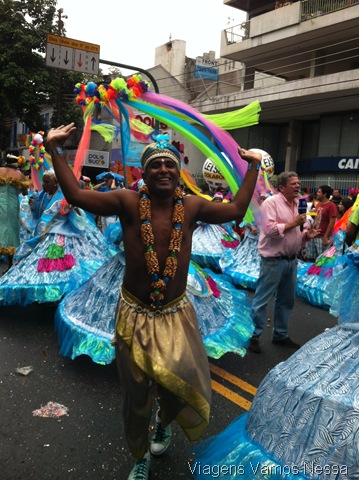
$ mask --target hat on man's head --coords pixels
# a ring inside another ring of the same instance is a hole
[[[156,142],[147,145],[143,151],[140,159],[142,168],[144,174],[148,165],[153,159],[158,158],[169,158],[174,161],[179,171],[181,170],[181,165],[180,154],[178,150],[170,143],[170,136],[167,134],[160,134],[153,137]]]
[[[14,155],[10,154],[7,154],[6,159],[5,166],[9,166],[14,168],[18,168],[18,157]]]
[[[108,180],[114,180],[115,177],[110,173],[107,173],[103,178],[103,180],[107,181]]]
[[[52,167],[44,171],[43,176],[51,176],[56,178],[55,170]]]

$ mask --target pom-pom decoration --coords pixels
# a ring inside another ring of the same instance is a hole
[[[29,157],[31,172],[31,178],[35,188],[37,191],[41,191],[42,189],[41,185],[43,173],[43,166],[44,164],[46,151],[44,146],[43,139],[44,132],[42,131],[36,133],[32,133],[27,136],[26,142],[29,147]]]
[[[45,152],[45,148],[43,142],[43,138],[44,132],[40,132],[36,134],[30,134],[29,137],[30,142],[29,149],[30,156],[29,157],[31,167],[37,170],[41,168],[44,162]]]
[[[27,162],[26,158],[24,157],[26,156],[18,156],[18,160],[17,162],[20,169],[25,167]]]

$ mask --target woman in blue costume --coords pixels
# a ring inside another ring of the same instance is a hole
[[[344,253],[346,248],[345,239],[345,229],[348,218],[352,209],[349,203],[347,210],[341,218],[336,223],[334,227],[333,245],[317,258],[313,264],[309,264],[305,270],[298,278],[296,286],[296,295],[300,298],[315,306],[328,309],[331,301],[327,291],[333,281],[335,282],[336,275],[340,272],[342,265],[338,258]]]
[[[59,304],[55,317],[55,327],[59,336],[60,351],[62,355],[73,358],[84,354],[90,356],[94,362],[101,364],[110,364],[115,358],[115,350],[111,343],[114,333],[114,323],[116,306],[120,292],[119,288],[122,281],[125,266],[123,253],[119,253],[101,267],[86,283],[76,290],[68,294]],[[227,352],[234,352],[244,357],[246,351],[246,347],[252,334],[253,326],[250,317],[250,302],[245,293],[237,291],[233,286],[209,270],[204,270],[191,261],[187,281],[187,296],[193,304],[197,315],[207,354],[213,358],[218,358]]]
[[[333,278],[337,275],[337,270],[342,268],[340,263],[337,262],[338,256],[342,255],[343,251],[344,239],[345,233],[341,230],[334,238],[334,244],[316,259],[315,263],[309,264],[303,274],[298,278],[296,286],[296,295],[301,299],[306,301],[312,305],[326,309],[329,309],[330,300],[327,296],[326,291]]]
[[[215,271],[220,272],[221,270],[219,261],[223,254],[227,251],[231,254],[236,251],[240,243],[240,238],[234,229],[234,225],[231,223],[220,225],[216,224],[216,225],[200,223],[197,227],[193,234],[192,241],[192,246],[191,259],[203,268],[210,268]],[[223,202],[223,195],[217,192],[214,196],[212,201],[217,202],[215,201]]]
[[[225,478],[239,478],[238,468],[246,480],[257,479],[296,480],[300,479],[343,480],[358,478],[359,474],[359,374],[358,369],[359,347],[359,242],[357,241],[340,259],[343,267],[337,278],[336,284],[331,284],[331,313],[338,317],[338,325],[324,332],[307,343],[286,361],[276,366],[261,383],[249,412],[236,420],[223,432],[195,448],[196,459],[191,468],[196,479],[210,479],[212,473],[222,467],[233,467],[232,471]]]
[[[103,235],[97,228],[92,218],[82,210],[75,208],[71,208],[66,204],[61,191],[58,187],[56,177],[50,172],[45,172],[43,180],[44,189],[32,205],[37,221],[35,225],[34,236],[19,246],[15,252],[13,266],[0,280],[0,305],[6,306],[18,304],[24,306],[35,302],[42,303],[59,301],[68,291],[79,286],[90,278],[92,274],[110,258],[110,252]],[[48,184],[53,185],[57,188],[48,188]]]
[[[30,207],[29,201],[32,195],[32,191],[27,195],[20,195],[19,199],[20,205],[20,243],[24,242],[31,238],[33,235],[35,224],[32,213]]]

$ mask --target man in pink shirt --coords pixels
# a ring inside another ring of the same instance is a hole
[[[261,221],[261,230],[258,245],[258,249],[261,260],[260,273],[252,305],[252,316],[255,328],[250,344],[249,349],[256,353],[261,353],[259,339],[265,325],[267,304],[275,294],[274,311],[274,326],[272,334],[272,343],[293,348],[300,348],[298,344],[288,337],[288,325],[294,305],[296,280],[297,276],[297,255],[304,243],[318,234],[318,230],[304,228],[302,232],[300,227],[306,223],[306,214],[298,214],[298,200],[300,189],[300,183],[296,172],[283,172],[278,177],[278,187],[279,193],[266,199],[260,207]]]

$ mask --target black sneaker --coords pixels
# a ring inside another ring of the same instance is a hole
[[[261,349],[259,343],[259,339],[257,338],[253,338],[253,336],[250,340],[250,343],[248,349],[253,352],[256,353],[261,353]]]
[[[286,339],[279,340],[277,339],[272,339],[272,343],[274,344],[283,346],[295,349],[298,349],[302,347],[297,343],[292,340],[288,337],[284,338]]]
[[[156,413],[155,425],[155,429],[154,434],[150,443],[150,452],[155,456],[160,456],[166,451],[170,444],[172,435],[171,429],[171,425],[169,425],[164,429],[161,424],[161,420],[159,417],[159,409]]]

